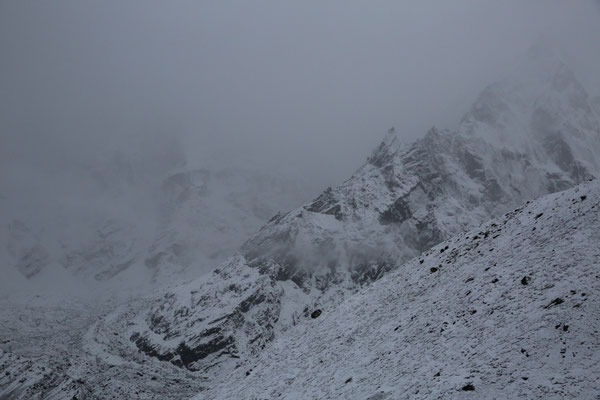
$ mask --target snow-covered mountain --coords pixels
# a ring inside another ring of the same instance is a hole
[[[390,273],[335,306],[308,309],[312,317],[283,321],[291,325],[283,335],[279,331],[260,353],[237,358],[216,340],[212,345],[221,348],[237,369],[203,367],[205,371],[192,371],[141,352],[129,339],[145,316],[147,299],[142,298],[126,306],[68,303],[52,307],[44,297],[27,305],[4,304],[0,316],[0,398],[22,399],[107,398],[188,398],[197,393],[199,399],[328,398],[369,398],[373,399],[416,398],[594,398],[600,389],[599,323],[600,262],[600,183],[596,180],[525,204],[499,218],[451,238],[410,261],[398,264]],[[187,293],[189,304],[210,305],[211,310],[196,308],[182,309],[178,318],[180,333],[194,328],[190,315],[208,319],[225,313],[251,329],[250,318],[266,324],[279,322],[265,319],[278,306],[273,300],[282,290],[289,302],[306,300],[292,296],[301,292],[289,282],[277,282],[275,286],[256,269],[235,261],[204,282],[204,292]],[[242,298],[243,289],[252,285],[263,298]],[[292,316],[291,309],[278,309],[282,318]],[[236,273],[241,273],[235,287],[229,287]],[[222,326],[214,320],[215,335]],[[177,296],[187,295],[181,289]]]
[[[527,200],[569,188],[598,176],[600,172],[600,117],[590,104],[589,97],[567,66],[549,50],[534,47],[522,65],[502,80],[486,88],[454,131],[430,130],[424,138],[411,143],[404,143],[399,132],[390,131],[365,164],[351,178],[335,189],[329,188],[313,201],[286,214],[278,214],[243,246],[241,254],[222,265],[212,274],[168,292],[143,311],[126,333],[139,350],[151,356],[210,376],[219,375],[242,364],[244,360],[260,352],[273,340],[318,309],[326,310],[340,303],[344,298],[444,240],[514,208]]]
[[[534,47],[521,67],[497,83],[486,87],[454,131],[432,129],[421,139],[408,144],[399,133],[391,130],[365,163],[349,180],[288,213],[278,213],[241,247],[241,251],[207,275],[116,308],[114,303],[103,306],[27,309],[21,306],[3,307],[2,320],[19,320],[27,334],[19,335],[12,324],[2,324],[1,337],[13,338],[1,343],[0,364],[9,374],[0,377],[0,394],[17,398],[78,396],[179,398],[202,391],[203,395],[225,399],[244,382],[254,382],[250,392],[260,397],[293,394],[383,398],[403,387],[430,397],[453,397],[443,390],[474,389],[491,396],[503,385],[527,396],[547,393],[549,382],[556,382],[561,395],[587,394],[598,388],[586,373],[598,368],[592,330],[580,320],[586,314],[597,320],[592,267],[598,259],[597,244],[599,189],[596,183],[581,184],[600,175],[600,116],[572,72],[549,50]],[[43,228],[51,225],[8,221],[7,254],[20,261],[19,276],[36,278],[54,261],[59,271],[111,283],[139,279],[140,270],[160,283],[224,256],[250,227],[290,199],[288,183],[269,176],[233,170],[219,172],[186,168],[178,164],[161,174],[140,174],[116,161],[99,177],[114,176],[101,192],[111,196],[98,199],[98,206],[136,182],[151,180],[148,204],[116,211],[113,218],[81,218],[86,212],[71,214],[71,218],[89,223],[95,230],[77,229],[79,240],[63,243]],[[581,340],[563,344],[561,358],[570,349],[582,356],[563,361],[565,367],[581,371],[582,381],[562,371],[543,339],[553,339],[544,324],[556,317],[564,333],[581,329]],[[547,375],[524,375],[536,388],[516,387],[516,374],[534,369],[527,361],[514,361],[515,374],[502,373],[515,343],[521,341],[530,346],[517,356],[539,361]],[[438,385],[402,380],[391,365],[402,356],[419,372],[439,365]],[[370,354],[363,358],[365,347],[376,346],[391,357],[378,356],[388,369],[380,382],[356,369],[378,360]],[[39,313],[50,312],[76,328],[65,330],[68,346],[52,337],[53,323],[39,325]],[[315,368],[332,386],[324,388],[309,381],[319,375],[296,373],[296,354],[323,365]],[[258,381],[268,373],[279,379],[272,392]],[[577,189],[544,198],[523,208],[523,202],[578,185]],[[518,294],[513,282],[523,280],[534,295]],[[466,331],[471,327],[495,339],[489,344]],[[518,207],[515,211],[464,236],[464,232]],[[386,349],[404,342],[415,342],[415,349]],[[355,366],[340,365],[342,348]],[[155,211],[156,219],[138,220],[149,208]],[[41,340],[47,344],[30,352],[30,342]],[[269,356],[275,357],[274,369],[264,366]],[[510,326],[513,336],[493,327]],[[360,381],[367,384],[354,390],[349,384]],[[324,344],[330,340],[337,346],[329,351]],[[401,337],[390,338],[389,325]],[[285,373],[300,377],[296,385]],[[446,351],[451,355],[447,360],[438,358]],[[381,393],[368,391],[379,384]],[[59,244],[50,246],[49,235]]]
[[[231,375],[222,377],[222,384],[201,394],[198,399],[225,399],[240,396],[247,399],[280,398],[413,399],[486,398],[593,399],[600,393],[600,337],[598,333],[600,326],[600,248],[600,185],[596,181],[525,204],[501,217],[444,242],[397,268],[382,279],[368,286],[333,309],[325,310],[314,319],[307,319],[277,339],[257,358],[244,363]]]

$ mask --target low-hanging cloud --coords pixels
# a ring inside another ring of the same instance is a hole
[[[0,6],[0,107],[3,159],[42,164],[91,157],[107,143],[132,135],[156,135],[181,138],[191,163],[253,164],[307,177],[319,188],[338,182],[357,168],[390,125],[409,138],[419,137],[432,125],[453,127],[481,87],[498,77],[539,34],[549,35],[567,51],[581,80],[598,93],[600,86],[596,72],[600,63],[596,40],[600,35],[598,1],[458,1],[404,2],[386,1],[368,5],[361,2],[303,2],[294,4],[275,2],[180,2],[174,3],[109,1],[91,5],[70,0],[47,3],[5,2]]]
[[[329,186],[335,186],[358,169],[391,125],[406,140],[422,136],[431,126],[454,128],[481,89],[513,67],[518,57],[542,35],[558,46],[592,96],[600,95],[598,38],[600,34],[598,1],[567,2],[556,0],[475,1],[471,0],[411,2],[385,1],[369,4],[351,1],[282,3],[274,1],[246,2],[127,2],[111,0],[93,4],[69,0],[53,2],[0,2],[0,220],[5,226],[17,219],[32,227],[33,237],[40,232],[56,241],[71,243],[95,234],[96,221],[113,220],[137,227],[136,235],[149,238],[158,217],[157,185],[186,160],[190,167],[266,169],[287,179],[299,177],[309,184],[298,204]],[[318,257],[335,262],[345,245],[338,244],[320,249],[309,262]],[[371,250],[349,246],[346,253],[356,263]],[[388,245],[374,245],[375,253]],[[301,247],[299,257],[310,253]]]

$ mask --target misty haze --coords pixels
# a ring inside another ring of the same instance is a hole
[[[6,1],[0,2],[0,399],[566,399],[600,399],[600,35],[600,0],[315,2],[239,1]]]

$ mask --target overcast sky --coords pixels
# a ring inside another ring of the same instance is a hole
[[[600,95],[600,7],[598,1],[587,0],[319,1],[93,1],[0,1],[0,133],[3,158],[39,165],[92,156],[102,144],[130,135],[179,136],[194,164],[251,164],[302,175],[320,185],[332,185],[348,177],[364,160],[391,125],[408,138],[420,137],[432,125],[452,128],[481,89],[510,68],[529,45],[543,33],[557,42],[568,55],[573,68],[592,94]]]

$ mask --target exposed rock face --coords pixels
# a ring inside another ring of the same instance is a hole
[[[166,357],[189,368],[214,371],[217,364],[236,364],[249,355],[259,352],[263,345],[300,318],[307,318],[312,310],[337,304],[347,295],[383,276],[402,262],[456,234],[516,207],[524,201],[573,186],[599,175],[600,121],[588,102],[588,96],[563,63],[543,53],[535,55],[512,76],[485,89],[454,132],[432,129],[421,139],[409,144],[402,143],[395,131],[390,131],[366,163],[348,180],[336,188],[329,188],[313,201],[286,214],[278,214],[242,247],[242,255],[209,277],[178,288],[176,295],[157,300],[135,331],[139,349],[153,356]],[[186,352],[197,350],[193,363],[185,365],[178,350],[183,342]],[[197,298],[206,299],[207,303],[198,303]]]
[[[190,293],[184,290],[177,292],[167,293],[163,298],[157,299],[150,313],[144,321],[147,330],[166,340],[159,346],[155,340],[142,332],[134,332],[129,339],[142,351],[157,358],[193,370],[202,370],[209,369],[224,362],[230,364],[244,355],[263,349],[266,343],[274,338],[278,323],[289,310],[283,310],[287,307],[295,307],[294,313],[300,313],[307,296],[299,288],[291,283],[277,279],[275,266],[264,264],[260,268],[255,266],[249,267],[242,257],[234,258],[210,275],[194,283],[201,289]],[[293,298],[303,299],[297,304],[286,303]],[[283,322],[292,325],[293,321]]]

